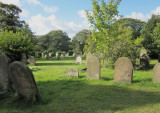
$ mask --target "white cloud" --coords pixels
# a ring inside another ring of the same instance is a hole
[[[32,17],[31,18],[28,22],[28,23],[31,28],[33,32],[36,32],[36,35],[43,35],[48,33],[49,31],[54,30],[61,30],[68,33],[69,37],[71,38],[78,32],[83,29],[84,26],[80,24],[76,24],[72,21],[68,22],[62,21],[57,19],[55,15],[53,15],[53,14],[47,17],[44,17],[40,14],[38,14]]]
[[[21,5],[20,0],[0,0],[2,3],[9,4],[13,4],[17,6],[20,6]]]
[[[56,7],[52,7],[54,6],[50,7],[46,6],[48,5],[43,4],[37,0],[28,0],[26,1],[30,4],[35,4],[41,6],[45,12],[54,13],[59,9]]]
[[[160,15],[160,7],[155,8],[157,9],[151,11],[150,13],[146,14],[146,15],[140,12],[136,13],[138,12],[132,12],[132,14],[130,15],[128,15],[125,17],[130,18],[139,19],[143,21],[146,21],[151,18],[152,14],[158,15],[159,13]]]
[[[86,15],[86,14],[85,10],[80,10],[82,11],[78,11],[78,15],[82,18],[87,18]]]
[[[152,15],[153,14],[157,15],[160,14],[160,7],[157,7],[156,9],[152,11]]]
[[[20,17],[28,17],[29,15],[29,11],[25,9],[22,9],[22,13],[20,13]]]

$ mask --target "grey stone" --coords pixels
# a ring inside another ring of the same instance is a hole
[[[158,83],[160,83],[160,63],[158,63],[154,66],[153,71],[153,82]]]
[[[6,55],[1,55],[0,53],[0,90],[8,90],[10,86],[9,85],[9,66],[8,59]]]
[[[50,59],[52,56],[52,54],[50,53],[48,55]]]
[[[141,68],[145,67],[149,67],[149,56],[148,58],[147,54],[143,54],[140,58],[140,64]]]
[[[131,83],[132,82],[133,72],[133,66],[131,61],[126,57],[122,57],[120,58],[115,62],[114,77],[114,81],[117,82]]]
[[[22,60],[21,58],[22,63],[27,64],[27,60],[26,55],[24,52],[22,55]]]
[[[59,53],[56,52],[56,57],[58,58],[59,57]]]
[[[66,76],[70,76],[79,77],[79,71],[76,69],[66,69]]]
[[[147,50],[144,48],[143,47],[140,51],[140,57],[145,54],[146,56],[147,54]]]
[[[87,79],[95,80],[99,80],[100,78],[100,62],[99,57],[94,55],[90,53],[87,53],[86,55],[87,69]]]
[[[36,65],[36,61],[34,56],[29,56],[29,61],[30,65],[36,66],[34,65]]]
[[[76,59],[76,64],[82,64],[82,57],[80,56],[79,55]]]
[[[10,72],[11,80],[13,84],[12,85],[12,89],[18,93],[19,95],[20,96],[24,98],[28,98],[29,96],[34,95],[37,97],[38,100],[39,96],[39,95],[37,87],[35,81],[32,71],[28,68],[28,66],[20,62],[16,61],[12,63],[11,63],[9,67]]]

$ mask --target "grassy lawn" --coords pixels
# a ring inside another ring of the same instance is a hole
[[[86,71],[82,71],[83,68],[86,68],[86,63],[84,58],[82,65],[75,65],[75,58],[69,57],[71,58],[65,58],[61,60],[57,60],[54,58],[47,60],[39,59],[36,66],[28,66],[33,69],[33,73],[38,87],[41,98],[41,100],[39,103],[29,104],[25,102],[16,100],[14,95],[11,95],[7,98],[3,98],[0,102],[0,113],[160,113],[160,84],[152,82],[153,70],[152,72],[153,67],[157,62],[157,60],[150,60],[151,67],[145,70],[134,70],[133,80],[133,84],[120,84],[114,83],[113,79],[114,75],[114,70],[109,68],[101,68],[101,80],[86,80]],[[65,76],[65,72],[67,68],[77,69],[81,70],[79,78]]]

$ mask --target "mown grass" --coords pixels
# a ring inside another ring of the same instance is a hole
[[[82,65],[76,65],[74,57],[65,58],[60,60],[56,60],[56,58],[48,59],[50,60],[40,59],[37,60],[37,66],[28,66],[32,68],[33,72],[39,91],[41,98],[40,102],[34,104],[21,101],[17,101],[13,95],[9,95],[8,98],[3,98],[0,102],[0,113],[160,113],[160,84],[152,82],[153,70],[152,72],[153,67],[157,62],[157,60],[151,60],[151,65],[148,69],[142,70],[134,70],[133,80],[133,84],[122,84],[114,83],[113,79],[114,75],[114,70],[110,68],[101,68],[101,80],[86,80],[86,71],[82,71],[86,66],[85,57]],[[65,76],[65,72],[66,68],[78,69],[81,70],[79,78]]]

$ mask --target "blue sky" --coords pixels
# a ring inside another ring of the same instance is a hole
[[[92,7],[91,0],[0,0],[1,2],[9,4],[11,3],[16,5],[22,9],[22,13],[20,15],[21,20],[25,20],[29,25],[33,32],[37,35],[43,35],[48,33],[49,31],[54,30],[62,30],[65,32],[67,32],[70,38],[74,37],[75,34],[80,31],[84,29],[88,29],[89,27],[86,17],[84,13],[84,10],[88,10],[93,8]],[[120,15],[123,15],[123,17],[127,17],[139,19],[146,21],[150,18],[152,14],[156,14],[160,13],[160,0],[122,0],[122,1],[119,6],[118,9]]]

